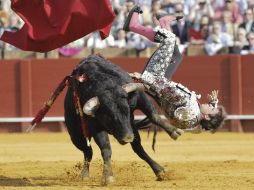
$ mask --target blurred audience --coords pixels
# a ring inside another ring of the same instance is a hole
[[[199,26],[197,30],[190,28],[189,31],[189,35],[190,43],[193,44],[197,45],[200,44],[200,45],[204,44],[207,39],[208,38],[211,25],[211,20],[209,16],[207,15],[203,15],[200,20]]]
[[[236,34],[236,35],[233,46],[229,48],[229,53],[238,54],[240,54],[242,49],[243,49],[244,46],[248,45],[247,37],[246,33],[247,34],[245,29],[243,28],[238,28]]]
[[[153,16],[160,16],[168,14],[183,13],[185,18],[171,24],[172,30],[178,38],[177,40],[183,52],[190,43],[204,47],[208,55],[214,55],[223,52],[245,54],[252,53],[253,47],[252,41],[254,29],[254,0],[111,0],[116,17],[112,25],[111,34],[106,40],[102,41],[96,32],[69,44],[59,49],[59,52],[70,56],[74,53],[84,48],[133,48],[139,51],[156,45],[150,42],[145,38],[130,32],[126,32],[122,30],[126,17],[135,4],[140,4],[144,14],[140,15],[140,22],[145,25],[153,27],[154,25],[152,21]],[[0,36],[6,30],[15,31],[22,27],[23,23],[21,19],[10,9],[10,0],[0,0]],[[8,51],[17,50],[13,46],[0,42],[1,51]]]
[[[195,5],[194,6],[191,10],[189,16],[189,21],[192,22],[193,26],[197,31],[199,26],[199,25],[201,17],[204,15],[208,15],[211,19],[213,19],[215,14],[214,10],[210,3],[210,0],[197,0]]]
[[[222,17],[221,26],[221,31],[227,33],[231,36],[232,39],[235,39],[236,34],[238,26],[238,24],[233,22],[232,22],[231,18],[232,20],[232,12],[231,12],[227,10],[226,9],[223,13]]]
[[[152,21],[152,17],[154,16],[159,17],[163,15],[166,15],[167,13],[166,11],[162,9],[162,5],[160,0],[152,0],[151,11],[150,20],[149,22],[150,24],[154,23]]]
[[[177,22],[174,22],[171,27],[172,27],[172,30],[176,35],[179,39],[180,40],[180,44],[185,44],[189,42],[189,40],[188,31],[191,26],[191,23],[186,18],[181,19]],[[183,13],[183,8],[184,8],[182,3],[176,3],[174,7],[175,11],[175,13]]]
[[[224,5],[216,10],[215,12],[215,16],[214,19],[218,20],[222,20],[223,15],[224,11],[230,11],[232,13],[231,18],[231,22],[236,23],[241,23],[243,21],[243,17],[242,17],[240,9],[238,3],[237,4],[236,0],[224,0]]]
[[[174,8],[176,3],[181,3],[176,0],[162,0],[161,2],[161,6],[163,10],[167,12],[169,14],[171,14],[175,12],[175,9]]]
[[[252,9],[254,12],[254,1],[252,0],[247,0],[248,4],[248,8]]]
[[[205,46],[205,49],[208,55],[214,55],[220,53],[227,53],[227,52],[226,48],[232,46],[233,46],[233,41],[232,37],[228,34],[224,32],[222,32],[221,27],[221,23],[217,22],[214,22],[211,33],[210,34],[207,39]]]
[[[253,10],[249,8],[245,10],[244,15],[244,22],[243,22],[238,26],[245,29],[247,33],[252,32],[254,32],[254,17]]]
[[[101,40],[99,33],[100,32],[95,32],[91,34],[88,38],[87,43],[87,47],[90,48],[98,48],[100,49],[104,48],[113,47],[115,46],[115,41],[113,36],[111,35],[108,36],[105,40]]]
[[[242,56],[243,55],[250,54],[254,54],[254,32],[251,32],[247,34],[248,45],[244,46],[241,51]]]
[[[83,38],[81,38],[66,45],[58,49],[58,51],[61,56],[69,57],[74,56],[80,52],[85,46],[86,48],[86,41],[88,37],[87,36]]]
[[[181,2],[183,3],[184,7],[184,13],[186,16],[189,15],[192,8],[192,6],[193,8],[196,3],[196,0],[182,0]]]
[[[126,36],[126,32],[122,29],[119,29],[117,32],[117,36],[115,42],[115,47],[120,48],[126,48],[127,46]]]
[[[245,11],[248,7],[248,0],[235,0],[239,7],[240,13],[243,15]]]

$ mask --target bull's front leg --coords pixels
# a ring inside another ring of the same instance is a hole
[[[84,179],[89,178],[89,171],[90,161],[88,161],[85,157],[84,161],[83,166],[81,173],[81,178]]]
[[[135,136],[134,140],[131,144],[133,151],[142,159],[148,163],[157,177],[157,180],[163,180],[164,168],[157,163],[146,153],[141,144],[141,139],[139,134],[137,130],[134,129],[134,136]]]
[[[73,143],[74,143],[75,146],[83,152],[84,156],[84,160],[83,167],[81,173],[81,178],[84,179],[88,179],[89,177],[89,171],[90,161],[91,163],[93,153],[92,148],[91,146],[87,146],[87,144],[85,138],[82,136],[77,135],[76,138],[71,138]],[[79,137],[81,138],[78,138]]]
[[[111,164],[111,158],[112,152],[108,135],[105,131],[100,131],[94,135],[94,139],[96,143],[99,147],[101,151],[101,153],[103,160],[104,164],[103,169],[102,181],[102,185],[106,185],[111,183],[115,181],[115,179],[113,175]]]
[[[177,140],[177,138],[181,136],[184,132],[184,131],[173,126],[164,121],[159,114],[154,113],[148,118],[152,121],[151,122],[159,126],[165,130],[170,136],[172,139]]]
[[[83,152],[84,156],[84,164],[81,173],[81,178],[83,179],[87,179],[89,176],[89,166],[92,159],[93,153],[92,147],[87,145],[87,142],[83,135],[82,129],[80,125],[79,118],[75,112],[66,112],[65,115],[65,121],[68,131],[69,134],[71,138],[72,143],[81,151]]]

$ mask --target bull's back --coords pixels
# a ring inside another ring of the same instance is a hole
[[[87,80],[83,83],[78,85],[79,90],[82,96],[82,102],[85,102],[91,98],[98,95],[102,93],[106,90],[110,90],[114,91],[117,86],[121,86],[127,83],[133,82],[133,81],[129,74],[117,65],[101,57],[94,55],[92,55],[81,61],[77,67],[75,68],[76,72],[79,71],[87,76]],[[72,90],[69,86],[65,99],[65,112],[67,109],[76,111],[73,105],[73,95]]]
[[[132,80],[131,78],[126,71],[125,71],[117,65],[104,58],[93,55],[92,55],[85,59],[86,60],[81,61],[81,65],[84,69],[86,74],[87,74],[89,78],[90,75],[90,79],[95,78],[91,76],[96,76],[96,78],[97,80],[104,79],[104,77],[107,77],[109,79],[115,79],[116,84],[122,85],[121,84],[123,83],[132,82]]]

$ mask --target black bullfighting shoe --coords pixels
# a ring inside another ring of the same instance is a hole
[[[127,32],[130,31],[129,26],[133,13],[136,12],[139,14],[142,14],[143,12],[140,7],[139,5],[135,5],[130,11],[126,19],[124,24],[123,29],[124,30]]]

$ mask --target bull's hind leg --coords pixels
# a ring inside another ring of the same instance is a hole
[[[94,139],[96,143],[99,147],[101,151],[101,153],[103,160],[104,164],[103,168],[102,185],[106,185],[111,183],[115,181],[112,170],[111,163],[111,158],[112,152],[108,135],[105,131],[100,131],[94,135]]]
[[[137,155],[142,159],[148,163],[154,172],[157,177],[158,180],[163,180],[162,177],[164,172],[164,168],[157,163],[152,159],[150,157],[145,151],[142,146],[141,143],[141,139],[139,134],[137,130],[134,130],[134,134],[135,136],[134,140],[131,144],[132,148]]]
[[[167,123],[161,118],[159,114],[157,114],[155,109],[152,103],[151,102],[144,93],[139,93],[139,98],[137,104],[137,108],[141,110],[150,120],[153,123],[157,125],[166,131],[172,139],[177,140],[177,138],[181,136],[183,132],[182,130],[175,127]]]
[[[172,139],[177,140],[179,136],[180,137],[184,132],[184,131],[173,126],[167,123],[161,118],[159,114],[153,113],[155,114],[151,114],[153,115],[148,118],[152,121],[150,122],[152,122],[157,125],[164,129],[170,136]]]

